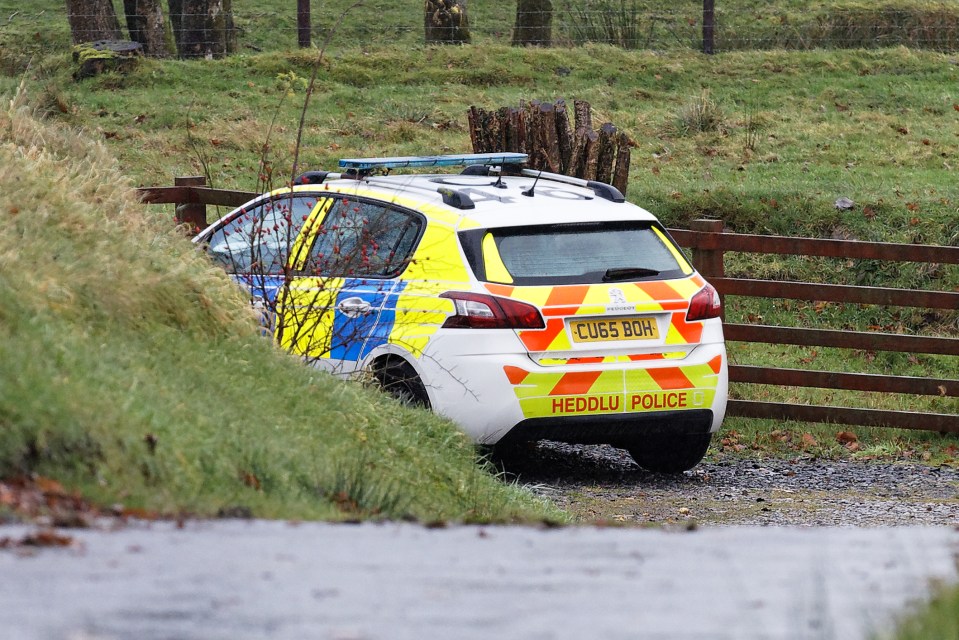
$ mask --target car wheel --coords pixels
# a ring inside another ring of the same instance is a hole
[[[405,362],[392,361],[379,368],[375,373],[377,380],[384,391],[404,404],[430,409],[430,404],[428,394],[425,387],[413,368]]]
[[[638,465],[649,471],[664,473],[679,473],[694,468],[703,458],[708,448],[712,433],[687,435],[683,434],[656,434],[647,436],[626,448]]]

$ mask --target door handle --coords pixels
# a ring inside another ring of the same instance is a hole
[[[357,318],[370,312],[371,308],[370,303],[358,297],[352,297],[343,300],[337,304],[337,309],[349,318]]]

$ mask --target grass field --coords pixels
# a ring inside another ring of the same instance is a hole
[[[470,3],[479,39],[474,46],[426,47],[419,43],[419,17],[393,3],[368,3],[338,20],[338,34],[321,60],[317,50],[290,50],[292,33],[278,17],[292,12],[280,2],[233,3],[241,30],[239,55],[216,61],[142,60],[133,72],[73,81],[67,23],[58,2],[39,0],[27,11],[9,0],[0,0],[0,42],[18,45],[0,47],[0,94],[10,97],[23,80],[28,97],[50,121],[100,140],[118,160],[122,173],[137,185],[168,185],[176,175],[206,174],[213,186],[251,190],[288,181],[307,82],[318,63],[317,83],[306,113],[300,168],[330,168],[342,157],[468,151],[467,107],[497,107],[537,99],[588,99],[598,122],[612,121],[635,140],[628,196],[676,227],[702,216],[724,219],[732,231],[959,245],[959,59],[955,54],[898,47],[866,50],[737,51],[707,58],[683,47],[658,51],[632,51],[603,44],[547,49],[515,49],[488,34],[508,31],[513,15],[490,2]],[[723,448],[731,455],[807,455],[929,459],[932,463],[954,463],[955,441],[935,435],[857,429],[858,452],[835,440],[839,428],[792,424],[783,438],[781,424],[730,419]],[[766,324],[888,330],[954,336],[959,334],[959,314],[729,299],[728,318],[737,321],[761,317]],[[728,269],[732,274],[955,290],[959,285],[959,268],[931,269],[810,259],[750,259],[733,255]],[[959,378],[959,363],[950,358],[732,345],[735,362]],[[744,397],[823,403],[850,401],[877,407],[957,412],[955,399],[875,396],[864,400],[839,393],[739,387],[734,392]],[[724,3],[727,18],[749,16],[755,23],[794,23],[838,3],[777,3]],[[386,25],[412,19],[406,28],[363,35],[371,7]],[[150,211],[162,228],[173,212],[158,206]],[[842,196],[857,203],[851,211],[838,211],[833,203]],[[888,3],[856,3],[876,13]],[[316,23],[337,6],[325,2]]]

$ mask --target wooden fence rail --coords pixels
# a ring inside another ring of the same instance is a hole
[[[724,253],[737,252],[959,265],[959,247],[931,246],[753,235],[725,233],[722,221],[703,220],[694,222],[692,230],[670,229],[671,236],[682,246],[692,250],[694,266],[724,295],[939,309],[959,311],[959,292],[927,291],[891,288],[726,278]],[[959,357],[959,338],[731,323],[724,323],[726,341],[942,355]],[[735,365],[728,368],[732,384],[758,384],[959,398],[959,380]],[[728,415],[746,417],[925,430],[959,433],[959,413],[944,414],[753,401],[729,400]],[[176,186],[140,188],[140,197],[145,203],[176,203],[178,221],[189,223],[193,229],[206,227],[206,205],[238,206],[256,197],[257,193],[207,188],[202,177],[176,178]]]
[[[692,249],[695,267],[724,295],[952,310],[959,310],[959,292],[935,291],[729,278],[725,274],[724,253],[729,252],[812,256],[904,262],[959,264],[959,247],[931,246],[780,237],[725,233],[722,221],[704,220],[694,222],[692,230],[671,229],[670,233],[680,245]],[[724,328],[727,341],[824,347],[959,356],[959,338],[725,323]],[[730,383],[792,386],[870,392],[950,397],[959,397],[959,380],[791,369],[786,368],[730,365]],[[727,415],[749,417],[928,430],[959,433],[959,415],[737,400],[730,400]]]
[[[142,187],[137,190],[141,201],[148,204],[176,204],[176,222],[189,224],[196,233],[208,225],[206,205],[237,207],[257,197],[260,193],[233,190],[215,189],[206,187],[206,179],[202,176],[175,177],[175,185],[171,187]]]

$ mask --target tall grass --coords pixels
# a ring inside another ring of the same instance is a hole
[[[108,505],[117,502],[167,513],[238,513],[287,518],[394,518],[496,520],[563,517],[518,488],[502,484],[480,466],[471,443],[451,425],[436,416],[401,406],[377,392],[350,385],[306,367],[258,336],[256,320],[234,284],[166,221],[146,214],[108,150],[69,129],[34,118],[22,90],[0,114],[0,351],[0,478],[32,473],[53,477]]]

